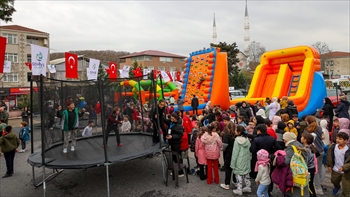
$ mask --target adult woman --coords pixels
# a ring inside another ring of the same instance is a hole
[[[243,100],[242,105],[240,109],[240,115],[245,117],[245,123],[248,124],[250,119],[251,116],[252,118],[251,109],[250,111],[250,106],[248,106],[248,104],[244,101]]]
[[[272,98],[272,103],[268,106],[270,110],[269,117],[270,120],[272,120],[272,118],[280,108],[280,104],[278,103],[278,99],[275,97]]]
[[[349,114],[348,112],[350,103],[346,100],[346,96],[341,96],[340,99],[341,101],[337,108],[336,107],[335,113],[338,113],[337,117],[340,118],[345,118],[349,119]]]
[[[314,142],[316,149],[319,154],[319,156],[317,158],[317,164],[318,172],[315,176],[315,180],[314,182],[316,190],[317,193],[321,195],[323,193],[321,184],[323,180],[325,175],[325,171],[324,166],[322,163],[322,162],[324,155],[324,149],[322,141],[322,129],[321,127],[317,125],[315,117],[311,116],[307,116],[306,121],[308,125],[304,132],[306,132],[311,133],[314,137]]]
[[[159,117],[157,114],[157,108],[155,108],[152,114],[153,124],[154,125],[155,125],[153,133],[153,145],[154,145],[159,142],[158,129],[160,132],[160,128],[163,131],[163,133],[167,132],[165,127],[164,124],[165,114],[166,116],[165,100],[161,99],[158,103],[158,111]],[[159,129],[158,126],[158,118],[159,120],[160,127]],[[164,141],[166,141],[165,134],[163,136]]]
[[[29,113],[31,112],[29,112],[27,107],[26,106],[21,114],[22,120],[23,122],[27,122],[29,124],[28,118],[30,114]]]
[[[330,130],[331,131],[333,127],[333,116],[334,118],[333,106],[331,100],[327,97],[325,98],[324,99],[324,104],[323,109],[322,107],[323,113],[322,118],[325,118],[329,120],[329,126],[328,130]]]
[[[167,140],[168,140],[171,147],[171,150],[180,154],[181,140],[183,136],[184,132],[184,128],[181,124],[179,120],[179,116],[175,113],[173,113],[170,118],[170,122],[168,122],[169,126],[169,130],[165,132],[164,133],[164,137],[165,135]],[[183,171],[180,171],[178,176],[183,175]],[[174,159],[176,163],[177,161],[176,157],[175,156]],[[182,161],[179,162],[182,163]]]

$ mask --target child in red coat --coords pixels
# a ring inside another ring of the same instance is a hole
[[[190,113],[187,111],[183,119],[183,122],[184,132],[185,130],[184,134],[187,133],[188,143],[189,145],[190,143],[190,141],[192,133],[192,125],[191,121],[189,117],[190,117]]]

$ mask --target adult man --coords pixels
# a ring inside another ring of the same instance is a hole
[[[178,109],[181,113],[181,117],[183,118],[183,113],[184,109],[183,104],[186,102],[180,97],[179,96],[177,100],[178,108]]]
[[[4,119],[6,124],[8,125],[8,119],[9,115],[7,111],[3,109],[5,108],[3,107],[1,107],[0,110],[0,119]]]
[[[191,106],[193,109],[193,114],[195,114],[194,112],[196,111],[196,115],[198,115],[198,109],[199,103],[198,98],[194,95],[193,94],[193,98],[191,102]]]

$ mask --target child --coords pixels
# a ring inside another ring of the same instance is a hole
[[[315,158],[316,158],[314,154],[317,152],[316,149],[313,144],[314,140],[314,136],[308,133],[302,133],[301,138],[301,142],[304,146],[305,148],[308,153],[307,158],[305,161],[307,165],[308,169],[308,173],[309,172],[311,176],[310,177],[309,187],[312,194],[310,192],[310,196],[316,196],[316,192],[313,183],[316,170],[315,169]]]
[[[191,151],[195,153],[197,151],[195,149],[196,145],[196,141],[198,137],[198,134],[200,130],[201,125],[200,121],[197,121],[194,127],[194,129],[192,133],[193,133],[192,135],[191,144],[190,149],[191,147]],[[198,158],[196,155],[197,154],[194,154],[194,155],[196,159],[196,161],[197,167],[195,168],[199,167]]]
[[[329,170],[332,174],[331,175],[331,181],[333,184],[335,188],[333,190],[333,194],[337,194],[339,190],[341,187],[340,182],[342,182],[343,187],[343,191],[342,195],[345,197],[345,196],[349,196],[350,192],[350,178],[349,180],[350,174],[350,150],[348,146],[346,145],[349,139],[349,135],[345,133],[341,132],[339,132],[336,136],[336,140],[337,144],[333,144],[328,150],[327,159],[327,165]]]
[[[243,126],[246,130],[247,125],[245,124],[245,120],[244,116],[239,116],[238,119],[238,125]]]
[[[337,119],[335,119],[333,123],[333,127],[331,132],[330,134],[331,138],[331,142],[336,143],[336,135],[339,131],[340,130],[339,125],[339,120]]]
[[[140,119],[137,117],[142,115],[141,114],[138,109],[139,108],[135,108],[134,111],[133,115],[132,113],[133,123],[132,121],[133,125],[133,129],[136,129],[136,126],[139,124],[141,124],[141,119]]]
[[[236,122],[236,117],[235,113],[230,113],[230,118],[231,122],[236,123],[237,121]]]
[[[230,122],[227,124],[223,132],[223,145],[222,150],[223,148],[224,163],[225,179],[225,183],[220,185],[223,189],[227,189],[228,191],[230,184],[231,180],[232,168],[230,167],[232,155],[234,140],[235,142],[235,134],[236,126],[234,123]],[[233,182],[236,182],[235,178],[233,178]]]
[[[324,138],[325,139],[322,139],[324,146],[328,146],[327,147],[331,144],[329,137],[329,133],[327,129],[327,121],[324,119],[323,118],[320,122],[320,126],[321,126]]]
[[[287,124],[290,119],[289,120],[289,115],[287,114],[282,114],[282,116],[281,117],[283,122],[287,125]]]
[[[197,119],[197,115],[195,114],[193,114],[191,122],[192,127],[192,131],[194,131],[195,125],[198,120]]]
[[[266,117],[265,111],[262,107],[262,105],[260,101],[257,105],[257,109],[258,109],[256,113],[256,115],[259,115],[265,119]]]
[[[273,137],[277,140],[277,136],[275,132],[271,127],[271,121],[269,119],[265,119],[264,122],[265,125],[267,129],[267,134]]]
[[[281,121],[281,117],[275,115],[275,116],[272,117],[272,128],[275,132],[278,127],[278,123]]]
[[[130,132],[131,130],[131,123],[129,121],[129,116],[128,115],[124,115],[124,120],[122,124],[122,132]]]
[[[222,147],[222,142],[220,136],[216,133],[216,129],[214,125],[211,123],[208,127],[208,131],[201,136],[201,140],[205,145],[205,154],[207,161],[207,166],[208,164],[207,171],[207,182],[208,184],[212,184],[213,180],[212,170],[214,167],[214,176],[215,176],[214,180],[216,184],[219,184],[219,171],[218,166],[219,168],[219,163],[218,159],[220,158],[220,147]]]
[[[285,148],[285,144],[283,140],[283,135],[285,132],[286,124],[282,121],[281,120],[278,124],[278,126],[276,130],[275,131],[277,137],[277,141],[283,151]]]
[[[19,134],[19,139],[21,140],[22,150],[18,151],[21,153],[24,153],[26,148],[26,142],[29,141],[30,137],[29,136],[29,128],[27,124],[27,122],[22,122],[20,127],[21,127]]]
[[[143,132],[141,124],[138,124],[136,127],[136,131],[134,132]]]
[[[297,137],[298,135],[298,133],[296,128],[294,128],[294,121],[293,120],[289,120],[286,125],[286,128],[284,130],[287,132],[293,132]]]
[[[169,113],[172,114],[174,111],[174,104],[172,102],[170,105]]]
[[[264,197],[269,197],[268,190],[268,188],[271,182],[270,175],[270,174],[269,153],[266,150],[262,149],[257,152],[257,160],[255,167],[255,172],[258,172],[257,176],[255,180],[255,181],[258,186],[257,195],[258,197],[262,197],[264,193]]]
[[[225,114],[223,114],[220,122],[219,123],[219,129],[221,133],[224,129],[226,125],[223,120],[226,116],[227,118],[227,115]]]
[[[92,136],[92,129],[94,122],[90,120],[89,122],[88,120],[88,126],[86,126],[82,134],[83,137],[88,137]]]
[[[301,133],[303,133],[306,127],[308,126],[306,122],[307,115],[303,115],[301,121],[299,123]]]
[[[283,110],[287,107],[288,103],[287,104],[288,100],[288,97],[287,96],[283,96],[281,101],[280,104],[281,110]]]
[[[1,136],[0,138],[0,142],[1,150],[4,154],[6,162],[7,171],[5,175],[1,178],[6,178],[11,176],[15,173],[13,171],[14,161],[15,151],[19,145],[20,144],[20,140],[16,134],[12,132],[12,128],[11,126],[7,126],[5,129],[6,134]]]
[[[343,132],[347,134],[348,134],[349,137],[350,135],[350,130],[347,128],[349,128],[350,120],[347,118],[339,118],[339,127],[340,129],[338,133]],[[347,146],[350,147],[350,140],[347,141]]]
[[[190,118],[190,112],[188,111],[186,111],[185,116],[183,118],[183,124],[184,130],[184,134],[188,134],[187,135],[188,144],[190,144],[190,142],[191,138],[190,140],[192,133],[192,124]],[[181,114],[179,113],[178,115],[180,116]]]
[[[253,134],[257,121],[255,117],[251,117],[249,123],[249,124],[246,128],[246,129],[248,133],[249,134]]]
[[[200,180],[204,180],[208,178],[207,177],[205,174],[206,170],[205,171],[205,167],[207,164],[207,160],[205,154],[205,145],[202,143],[201,138],[205,132],[206,133],[208,131],[207,127],[202,127],[200,132],[198,134],[198,138],[196,139],[195,148],[195,152],[198,159],[198,161],[200,169]]]
[[[293,122],[294,120],[294,126],[297,130],[298,133],[297,140],[300,141],[301,136],[301,132],[302,133],[304,132],[300,130],[300,126],[299,123],[300,125],[299,119],[297,114],[293,114],[292,117]]]
[[[237,182],[237,189],[232,192],[239,195],[242,195],[242,192],[251,192],[251,184],[249,174],[251,170],[250,163],[251,163],[252,155],[249,149],[250,149],[250,142],[247,137],[247,131],[245,131],[244,127],[239,125],[236,130],[236,135],[235,139],[233,152],[232,154],[231,163],[230,167],[232,168],[234,174],[235,174]],[[246,187],[242,189],[242,185],[244,179],[244,181],[246,185]]]

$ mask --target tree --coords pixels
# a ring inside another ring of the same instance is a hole
[[[228,74],[233,76],[234,70],[235,65],[239,62],[239,59],[237,57],[238,52],[239,54],[239,50],[237,46],[236,42],[232,43],[233,44],[228,44],[225,42],[220,42],[219,44],[215,44],[211,43],[210,46],[213,47],[219,47],[221,52],[227,52],[227,56],[228,70]]]
[[[248,85],[247,79],[246,78],[243,72],[240,72],[238,78],[239,84],[239,88],[244,89],[246,89]]]
[[[141,68],[141,73],[143,73],[143,68],[141,63],[140,66],[136,60],[135,60],[132,65],[129,71],[129,77],[131,78],[135,77],[135,75],[133,71],[134,70],[137,68]]]
[[[324,54],[331,53],[332,51],[333,50],[329,48],[329,45],[324,42],[321,42],[319,41],[311,45],[314,48],[318,51],[320,56]]]
[[[233,74],[231,75],[229,75],[229,86],[234,86],[232,87],[238,88],[239,86],[239,76],[240,70],[238,66],[233,66]]]
[[[12,14],[16,11],[14,7],[14,0],[1,0],[0,5],[0,20],[2,20],[6,22],[12,22]]]
[[[266,52],[266,50],[265,46],[261,45],[261,43],[260,42],[252,41],[250,45],[249,46],[248,63],[249,61],[248,66],[251,70],[255,70],[256,68],[260,63],[260,59],[262,55]]]

